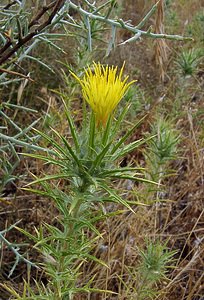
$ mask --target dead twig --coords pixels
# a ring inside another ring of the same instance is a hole
[[[43,23],[38,25],[35,30],[29,33],[24,37],[21,37],[12,48],[11,47],[9,51],[5,51],[12,45],[12,41],[9,39],[8,41],[0,51],[1,56],[0,59],[0,66],[4,63],[12,56],[35,36],[41,32],[49,25],[50,25],[53,19],[58,12],[64,4],[66,0],[57,0],[46,6],[36,15],[30,23],[29,26],[30,29],[35,23],[36,25],[38,21],[48,10],[53,8],[53,9],[48,18]]]
[[[13,2],[9,3],[4,7],[2,8],[5,10],[9,9],[10,7],[17,3],[17,1],[15,0]]]
[[[34,82],[34,80],[30,78],[30,77],[25,75],[18,72],[13,71],[2,68],[0,68],[0,72],[3,73],[7,73],[7,74],[19,76],[32,82]]]

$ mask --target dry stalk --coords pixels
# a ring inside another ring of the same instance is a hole
[[[163,82],[165,77],[165,65],[167,61],[168,57],[168,51],[167,53],[168,47],[168,46],[165,40],[163,39],[159,39],[161,40],[155,40],[155,47],[154,45],[155,50],[154,57],[156,64],[159,68],[159,76],[161,81]],[[160,33],[164,33],[164,0],[160,0],[159,4],[158,5],[156,18],[155,27],[155,32]],[[157,1],[158,0],[154,0],[155,4]]]

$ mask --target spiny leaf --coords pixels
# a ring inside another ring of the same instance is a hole
[[[70,180],[70,178],[74,177],[73,176],[73,173],[61,173],[53,175],[48,175],[42,178],[37,179],[25,185],[28,186],[32,185],[38,183],[39,183],[50,180],[62,179],[63,178]]]
[[[113,202],[119,203],[123,205],[134,213],[135,213],[133,209],[131,208],[129,204],[118,195],[110,188],[104,183],[100,183],[101,188],[105,190],[111,197],[110,202],[111,200],[111,199],[115,201]]]
[[[145,115],[144,117],[137,122],[129,131],[125,134],[113,148],[111,152],[111,154],[114,154],[118,149],[129,137],[133,132],[142,122],[146,117]]]
[[[52,131],[62,140],[69,152],[69,153],[74,160],[81,169],[83,169],[83,166],[81,162],[78,158],[77,156],[72,149],[72,148],[69,144],[67,140],[54,129],[52,127]]]
[[[79,145],[79,141],[76,128],[74,124],[70,115],[70,113],[66,104],[63,98],[62,97],[62,101],[65,108],[65,114],[67,118],[70,128],[72,137],[74,142],[76,151],[79,151],[80,146]]]

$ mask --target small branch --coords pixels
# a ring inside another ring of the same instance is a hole
[[[39,20],[47,11],[55,6],[55,1],[46,6],[42,7],[42,8],[37,14],[31,21],[28,26],[29,29],[34,25],[38,23]]]
[[[150,10],[145,16],[142,20],[136,27],[137,29],[141,29],[147,21],[155,12],[156,11],[161,0],[158,1],[154,4]]]
[[[43,23],[38,26],[34,31],[29,33],[24,37],[18,40],[18,41],[13,48],[8,51],[5,55],[0,58],[0,65],[4,63],[19,49],[29,41],[35,36],[37,35],[49,25],[51,24],[54,17],[64,4],[66,0],[58,0],[55,5],[53,1],[48,7],[44,8],[44,13],[49,9],[53,7],[54,6],[54,8],[47,20]],[[9,42],[3,47],[0,51],[0,54],[4,53],[6,49],[11,45]],[[33,26],[37,21],[37,17],[35,17],[32,22],[28,25]],[[39,19],[42,16],[42,12],[38,14]],[[9,43],[9,45],[8,47],[8,43]]]
[[[66,0],[58,0],[55,5],[54,8],[49,17],[45,22],[38,26],[36,30],[35,31],[36,35],[37,34],[47,27],[50,24],[57,13],[65,3]]]
[[[17,3],[17,1],[12,1],[14,2],[8,3],[4,8],[3,6],[3,10],[7,10],[13,5]]]
[[[5,45],[0,49],[0,57],[1,55],[1,54],[5,52],[12,44],[11,37],[10,39],[10,34],[8,33],[4,33],[4,34],[6,37],[7,41]]]
[[[37,151],[42,151],[46,152],[50,154],[54,154],[55,156],[56,152],[49,149],[38,146],[25,142],[19,140],[13,137],[10,137],[1,133],[0,134],[0,139],[2,139],[6,141],[8,141],[15,144],[15,145],[19,145],[21,146],[29,148],[27,149],[39,150]]]
[[[92,19],[108,24],[113,28],[122,28],[130,32],[134,35],[133,39],[126,41],[128,42],[132,41],[137,40],[138,37],[146,36],[155,39],[165,39],[182,41],[187,40],[193,40],[192,38],[180,36],[181,35],[170,35],[163,33],[152,33],[151,30],[144,31],[140,29],[146,22],[156,10],[160,1],[159,1],[154,5],[143,19],[137,26],[133,26],[133,25],[120,19],[116,20],[110,19],[106,16],[99,14],[98,10],[91,12],[85,10],[71,1],[69,0],[68,3],[70,8],[82,15],[86,21],[88,28],[88,38],[89,48],[91,48],[91,44],[90,27],[89,20]],[[29,29],[36,25],[45,13],[52,9],[51,13],[45,21],[37,26],[33,31],[29,32],[26,36],[22,37],[21,34],[21,30],[19,30],[19,38],[12,48],[12,42],[9,36],[7,37],[8,39],[7,43],[0,50],[0,65],[4,63],[12,56],[21,48],[26,44],[34,37],[38,35],[44,30],[48,29],[54,18],[63,6],[67,0],[58,0],[52,2],[48,5],[43,7],[36,15],[31,21],[28,26]],[[125,42],[121,44],[125,44]]]
[[[87,27],[88,33],[88,39],[87,40],[88,48],[91,53],[92,49],[92,42],[91,29],[90,22],[88,17],[85,17],[85,23]]]
[[[16,260],[10,272],[8,277],[12,276],[13,273],[16,267],[19,262],[19,261],[23,261],[27,264],[34,267],[39,268],[38,266],[27,259],[17,251],[19,251],[19,246],[20,245],[11,243],[4,237],[4,233],[5,234],[16,226],[20,221],[19,221],[12,225],[8,228],[2,231],[0,231],[0,240],[15,254],[16,258]]]
[[[33,82],[35,81],[28,76],[22,74],[18,72],[13,71],[4,69],[2,68],[0,68],[0,72],[2,73],[6,73],[12,75],[19,76],[32,82]]]
[[[138,25],[139,26],[134,26],[131,24],[124,22],[122,19],[116,20],[106,18],[100,15],[91,13],[83,9],[79,6],[70,1],[69,4],[70,8],[78,12],[85,17],[103,22],[116,27],[125,29],[130,32],[131,32],[135,35],[138,34],[152,38],[157,39],[161,39],[178,40],[182,41],[187,40],[193,40],[193,39],[189,37],[185,37],[178,35],[158,34],[147,31],[143,31],[137,28],[141,27],[154,11],[157,6],[159,2],[158,1],[155,5],[145,17]]]

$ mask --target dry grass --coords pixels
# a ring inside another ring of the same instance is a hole
[[[168,279],[159,285],[160,292],[157,299],[162,300],[202,300],[204,293],[204,245],[203,241],[204,227],[204,176],[203,149],[204,133],[202,128],[204,120],[199,111],[203,109],[203,94],[202,89],[204,85],[203,73],[201,71],[189,84],[186,90],[186,97],[190,100],[178,106],[182,113],[177,115],[175,123],[182,132],[182,140],[180,146],[180,156],[172,164],[172,169],[176,170],[176,174],[166,181],[165,198],[164,205],[160,207],[162,219],[160,228],[155,228],[155,205],[141,206],[135,207],[135,213],[125,212],[98,224],[98,229],[103,235],[103,239],[99,241],[94,250],[96,257],[102,259],[109,265],[110,270],[95,263],[83,264],[81,282],[86,282],[95,275],[93,286],[102,289],[109,289],[117,293],[117,296],[101,295],[94,293],[90,295],[77,295],[75,299],[89,299],[93,300],[102,299],[114,299],[127,300],[131,299],[122,281],[131,286],[134,280],[130,274],[129,269],[138,267],[139,255],[139,249],[144,247],[146,238],[168,241],[169,248],[178,251],[176,257],[176,266],[168,275]],[[163,80],[169,66],[165,65],[167,57],[166,44],[162,41],[158,42],[155,49],[151,41],[145,41],[135,44],[128,44],[115,49],[106,61],[116,64],[121,64],[124,59],[126,63],[126,70],[138,79],[138,84],[146,90],[148,94],[152,96],[152,101],[148,112],[152,120],[158,110],[174,117],[173,112],[178,85],[176,74],[167,72],[171,78],[162,83],[158,80],[160,76]],[[55,219],[55,209],[48,199],[44,199],[26,194],[19,189],[25,184],[23,178],[16,182],[17,190],[6,186],[7,191],[11,190],[5,198],[13,204],[1,204],[0,213],[0,228],[4,228],[18,219],[22,219],[21,226],[32,232],[34,226],[38,227],[42,220],[50,222]],[[179,14],[181,30],[184,30],[186,20],[191,21],[193,14],[203,8],[203,2],[194,0],[185,1],[181,0],[173,3],[174,9]],[[133,23],[137,23],[150,5],[149,1],[139,1],[129,0],[124,2],[124,19],[132,19]],[[54,112],[59,110],[59,103],[47,90],[44,85],[39,88],[39,94],[34,89],[33,98],[36,102],[41,99],[36,106],[43,104],[44,110],[48,112]],[[13,254],[7,249],[3,247],[1,251],[1,281],[9,282],[6,276],[13,262]],[[31,172],[38,174],[44,170],[44,166],[34,161],[25,161],[19,167],[16,173],[27,174]],[[17,289],[21,287],[22,278],[26,278],[27,271],[24,264],[19,264],[14,275],[10,281]],[[164,13],[162,1],[156,20],[156,30],[163,31],[163,21]],[[14,232],[8,235],[9,240],[23,242],[25,238]],[[65,130],[62,120],[57,113],[56,125],[61,133]],[[114,205],[110,205],[103,208],[109,212],[122,209]],[[143,158],[137,153],[133,153],[129,159],[140,159],[143,164]],[[148,130],[148,125],[144,124],[139,130],[138,135],[143,135],[142,130]],[[42,280],[46,281],[42,274],[36,274],[35,272],[31,275],[35,278],[42,276]],[[118,189],[124,189],[124,183],[118,182]],[[31,246],[29,254],[36,258]],[[155,54],[159,70],[155,66],[154,62]],[[164,94],[166,95],[166,102],[160,101]],[[125,197],[133,197],[130,192],[126,192]],[[135,186],[134,188],[142,193],[142,188]],[[119,38],[123,40],[129,37],[121,35]],[[4,295],[2,299],[7,299],[8,295]],[[173,50],[173,44],[168,46]],[[155,20],[150,20],[153,25]]]

